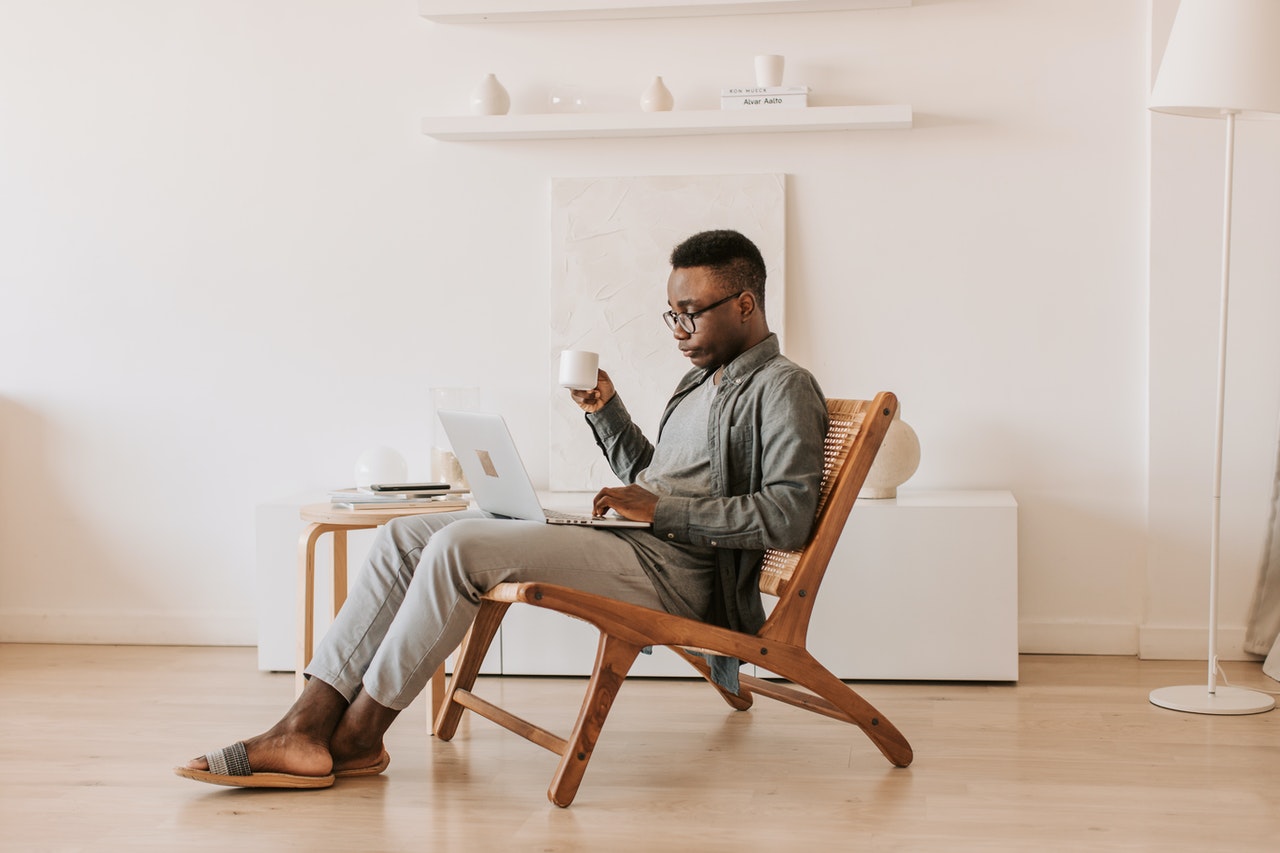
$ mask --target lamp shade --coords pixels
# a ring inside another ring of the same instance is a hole
[[[1280,119],[1280,0],[1181,0],[1149,103],[1150,110],[1187,116],[1219,118],[1232,111],[1244,119]]]

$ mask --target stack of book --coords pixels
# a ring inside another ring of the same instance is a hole
[[[419,509],[426,510],[441,510],[467,507],[469,503],[467,499],[468,492],[445,485],[427,487],[410,485],[401,486],[379,486],[337,489],[329,494],[333,507],[349,510],[370,510],[374,511]]]
[[[762,109],[800,107],[808,106],[809,86],[778,86],[776,87],[730,87],[721,90],[721,109]]]

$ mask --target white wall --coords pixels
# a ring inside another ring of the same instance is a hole
[[[548,254],[550,176],[780,172],[789,174],[788,348],[837,397],[895,389],[924,446],[913,488],[1011,488],[1020,503],[1020,640],[1025,651],[1136,652],[1151,575],[1169,575],[1173,598],[1197,601],[1200,581],[1147,561],[1147,157],[1148,5],[1134,0],[920,0],[905,10],[612,23],[441,26],[418,19],[412,0],[8,2],[0,37],[0,429],[0,639],[253,643],[253,506],[282,495],[348,483],[357,453],[377,442],[403,449],[415,476],[427,472],[430,385],[480,384],[487,404],[508,414],[539,480],[546,481]],[[509,86],[516,111],[538,111],[552,85],[577,82],[599,109],[631,109],[653,75],[662,73],[680,108],[713,107],[719,86],[749,80],[752,54],[786,53],[789,80],[814,86],[814,104],[911,103],[917,123],[911,131],[531,143],[435,143],[417,132],[422,114],[464,112],[467,90],[489,70]],[[1275,212],[1246,226],[1275,226]]]

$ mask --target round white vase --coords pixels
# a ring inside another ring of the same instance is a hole
[[[510,98],[508,92],[497,79],[493,73],[486,75],[470,94],[470,104],[472,113],[478,115],[505,115],[510,107]]]
[[[913,428],[902,420],[900,410],[891,422],[878,453],[859,493],[859,499],[887,499],[896,497],[897,488],[908,480],[917,470],[920,460],[920,445],[918,437]]]
[[[672,94],[665,85],[661,76],[657,76],[642,95],[640,103],[642,110],[647,112],[664,111],[671,111],[674,105],[674,99]]]

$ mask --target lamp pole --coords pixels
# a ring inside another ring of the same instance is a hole
[[[1226,155],[1223,223],[1215,434],[1215,452],[1213,473],[1210,548],[1207,686],[1191,685],[1161,688],[1151,691],[1149,698],[1151,703],[1168,709],[1202,714],[1239,715],[1266,712],[1274,707],[1274,699],[1260,692],[1229,686],[1218,686],[1218,656],[1217,652],[1219,575],[1220,571],[1221,507],[1229,292],[1234,149],[1236,110],[1222,110],[1226,123]]]

